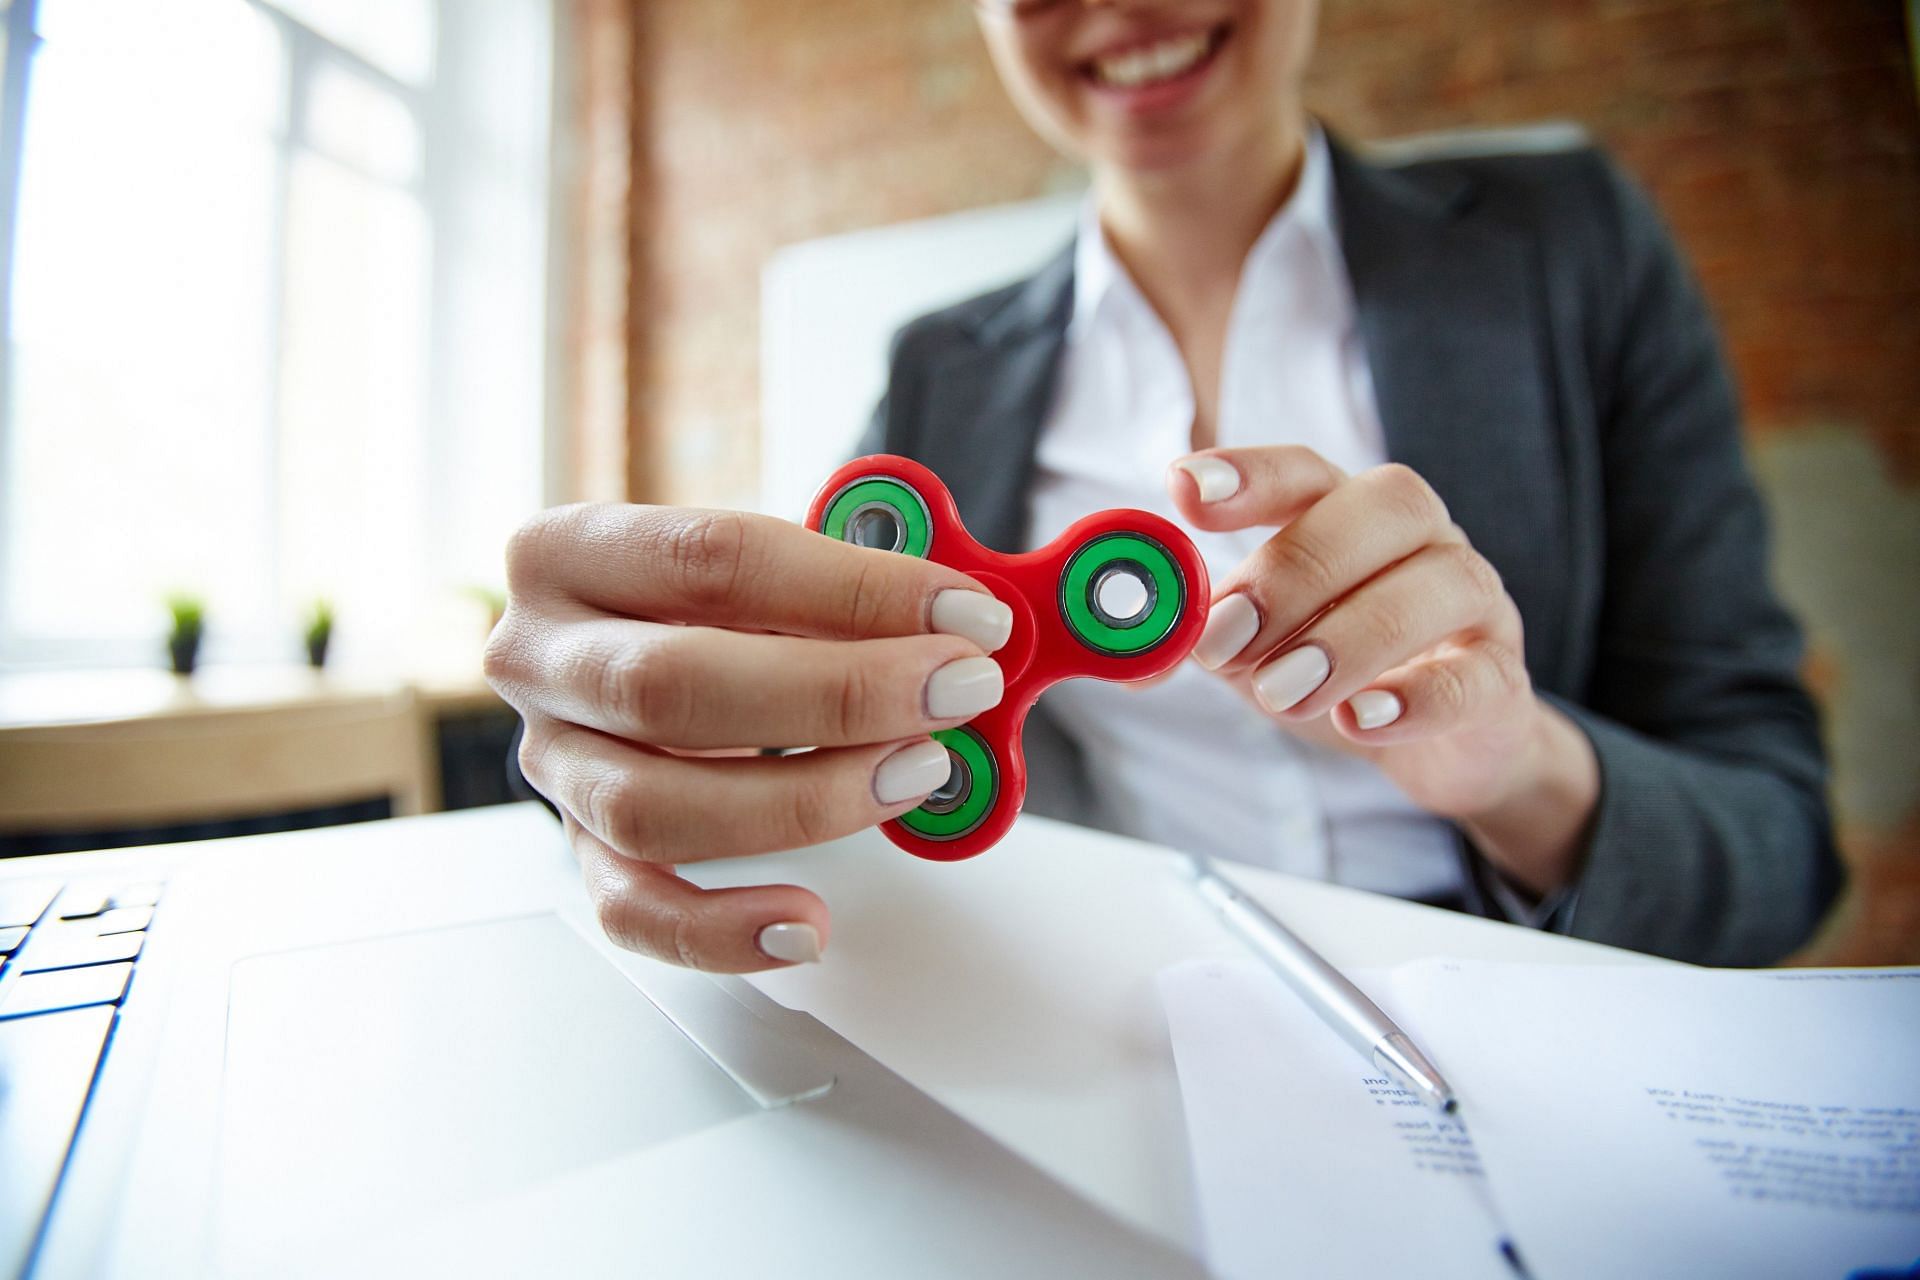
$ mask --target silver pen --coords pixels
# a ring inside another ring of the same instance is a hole
[[[1214,871],[1209,860],[1192,855],[1189,866],[1198,894],[1217,912],[1230,931],[1262,958],[1327,1025],[1340,1034],[1358,1053],[1416,1097],[1446,1114],[1455,1111],[1458,1103],[1450,1086],[1409,1037],[1348,979],[1262,907]]]

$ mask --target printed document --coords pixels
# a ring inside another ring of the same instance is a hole
[[[1196,962],[1166,970],[1160,978],[1181,1081],[1209,1263],[1224,1277],[1414,1273],[1433,1276],[1562,1278],[1904,1276],[1920,1262],[1920,970],[1722,972],[1679,967],[1533,965],[1441,960],[1352,976],[1426,1051],[1460,1096],[1459,1123],[1443,1119],[1383,1079],[1256,960]]]
[[[1905,1274],[1920,1260],[1920,971],[1900,970],[1739,972],[1657,967],[1573,967],[1434,960],[1396,971],[1393,996],[1416,1013],[1409,1029],[1455,1086],[1497,1204],[1537,1277],[1841,1277],[1857,1271]]]
[[[1458,1124],[1436,1113],[1372,1068],[1257,960],[1198,960],[1164,970],[1159,979],[1179,1071],[1208,1265],[1224,1280],[1261,1280],[1281,1276],[1421,1276],[1445,1280],[1518,1280],[1501,1253],[1501,1233],[1487,1200],[1485,1178],[1472,1144]],[[1371,993],[1379,986],[1379,974],[1352,975]],[[1398,1016],[1390,1001],[1378,1000],[1390,1016]]]

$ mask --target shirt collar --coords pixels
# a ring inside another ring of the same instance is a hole
[[[1295,228],[1302,232],[1334,274],[1344,280],[1344,268],[1334,204],[1332,169],[1327,138],[1317,122],[1309,122],[1302,170],[1294,190],[1257,239],[1243,267],[1243,279],[1276,253],[1276,246]],[[1124,267],[1113,252],[1100,223],[1096,198],[1090,192],[1080,209],[1074,261],[1074,304],[1068,335],[1076,336],[1094,323],[1104,304],[1119,295],[1144,301]]]

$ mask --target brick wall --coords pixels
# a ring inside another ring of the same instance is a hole
[[[965,0],[642,0],[650,61],[638,88],[651,122],[644,140],[652,235],[647,296],[654,337],[636,376],[636,449],[649,455],[654,496],[699,503],[743,504],[757,485],[759,273],[776,247],[813,237],[1037,195],[1076,174],[1030,134],[999,90]]]
[[[1920,120],[1900,4],[1887,0],[1458,0],[1443,6],[1416,0],[1327,0],[1311,100],[1328,118],[1362,138],[1470,124],[1567,117],[1585,124],[1653,192],[1702,278],[1724,330],[1755,431],[1836,422],[1864,427],[1908,486],[1920,480]]]
[[[1757,432],[1834,422],[1866,431],[1905,486],[1920,480],[1920,130],[1900,5],[1882,0],[1327,0],[1309,102],[1336,128],[1359,140],[1462,125],[1570,118],[1589,126],[1654,193],[1697,266],[1723,325]],[[771,249],[795,240],[1039,194],[1074,180],[1073,170],[1031,137],[1000,93],[964,0],[817,0],[792,6],[763,0],[649,0],[637,6],[635,324],[631,394],[635,496],[699,502],[740,502],[752,492],[756,453],[759,268]]]

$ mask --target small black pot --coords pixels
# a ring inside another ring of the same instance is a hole
[[[190,633],[176,634],[169,637],[168,645],[173,673],[181,675],[190,675],[194,671],[202,636],[198,630]]]
[[[330,641],[330,634],[316,637],[307,637],[306,644],[309,665],[316,670],[324,667],[328,652]]]

